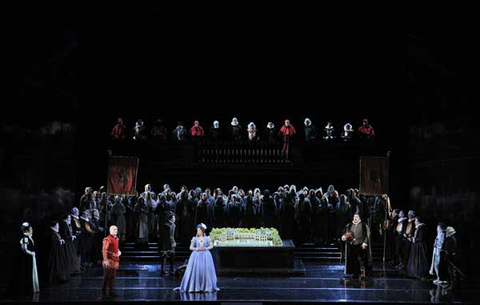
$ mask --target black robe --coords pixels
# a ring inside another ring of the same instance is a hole
[[[312,125],[306,126],[304,127],[305,139],[306,141],[310,141],[315,139],[317,134],[315,126],[311,124]]]
[[[217,141],[222,139],[222,130],[219,128],[210,127],[208,135],[209,140],[213,141]]]
[[[243,136],[243,130],[241,125],[233,126],[231,124],[229,133],[230,135],[230,140],[237,141],[238,141],[242,140]]]
[[[177,205],[177,215],[179,219],[178,232],[179,237],[182,244],[188,244],[190,240],[192,233],[195,229],[196,224],[195,223],[195,214],[196,206],[195,202],[186,198],[182,198]]]
[[[196,205],[195,218],[195,224],[197,224],[204,223],[204,224],[208,223],[208,215],[209,217],[208,205],[207,201],[199,200],[197,206]]]
[[[298,203],[296,212],[299,225],[300,233],[300,238],[302,242],[306,241],[310,238],[312,229],[311,225],[312,207],[309,200],[305,198],[304,197],[303,202],[301,199]]]
[[[372,263],[372,254],[370,234],[370,230],[368,226],[365,222],[361,221],[357,226],[360,225],[362,234],[354,234],[355,241],[346,241],[346,250],[345,273],[348,274],[352,274],[355,276],[361,275],[361,267],[359,263],[360,258],[363,262],[365,270],[365,275],[371,275],[373,270]],[[351,222],[344,228],[344,234],[347,232],[352,232],[353,223]],[[361,246],[364,242],[368,245],[366,249],[362,249]]]
[[[20,241],[20,245],[15,253],[16,255],[15,260],[17,267],[14,271],[12,275],[9,289],[12,294],[18,296],[31,295],[33,292],[33,278],[32,273],[34,266],[34,261],[33,257],[29,254],[22,250],[22,244],[26,245],[26,249],[29,251],[36,252],[35,244],[32,237],[24,234]]]
[[[334,238],[337,240],[337,239],[341,237],[342,233],[343,230],[346,224],[351,221],[350,214],[350,206],[348,202],[345,202],[345,204],[341,204],[341,206],[339,202],[335,210],[335,223],[336,229]]]
[[[251,196],[248,196],[246,200],[245,212],[243,221],[242,225],[246,228],[252,228],[257,227],[257,221],[256,208]]]
[[[261,201],[260,210],[262,222],[264,227],[268,228],[272,228],[273,227],[278,229],[279,228],[277,219],[278,219],[276,203],[274,201],[269,195],[267,199],[264,195]]]
[[[47,274],[49,282],[61,282],[70,280],[69,269],[67,259],[65,251],[65,245],[61,241],[62,239],[59,233],[54,231],[50,229],[51,230],[50,234],[49,249],[50,247],[49,255],[47,259]]]
[[[243,210],[241,202],[239,202],[236,198],[234,201],[230,201],[227,206],[227,215],[228,213],[227,220],[227,226],[229,226],[235,228],[240,226],[243,214]]]
[[[296,228],[297,222],[296,224],[295,213],[295,207],[293,203],[289,200],[285,200],[282,206],[281,215],[281,235],[282,239],[292,239],[294,235]]]
[[[334,211],[333,207],[330,203],[324,204],[320,203],[315,209],[314,222],[314,236],[316,240],[324,243],[329,242],[333,239],[333,234],[335,229],[333,226],[334,215]]]
[[[60,222],[60,227],[59,231],[61,238],[65,240],[64,246],[67,263],[69,274],[80,274],[80,267],[78,263],[77,256],[77,250],[73,240],[74,238],[73,232],[71,224],[67,224],[64,220]]]
[[[227,215],[226,210],[226,206],[223,197],[218,197],[215,204],[213,214],[213,227],[218,228],[222,228],[226,226],[226,219]]]
[[[263,134],[264,141],[269,142],[271,143],[276,142],[277,138],[277,133],[278,133],[276,128],[271,128],[273,129],[268,128],[265,128],[262,134]]]
[[[421,279],[419,278],[424,278],[428,275],[430,266],[428,262],[428,251],[425,237],[425,225],[421,224],[415,231],[412,242],[407,268],[408,275],[411,277]]]

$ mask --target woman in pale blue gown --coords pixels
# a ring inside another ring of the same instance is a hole
[[[192,238],[190,246],[191,253],[186,270],[180,286],[174,289],[182,292],[214,292],[220,290],[217,286],[217,277],[212,255],[211,255],[210,251],[213,247],[210,237],[205,235],[206,227],[204,223],[197,225],[197,235]]]

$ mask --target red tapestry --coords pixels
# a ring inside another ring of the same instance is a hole
[[[109,161],[108,176],[107,191],[109,194],[128,195],[134,195],[136,188],[136,182],[138,167],[139,159],[134,157],[126,157],[112,156]]]
[[[360,180],[359,193],[367,195],[378,195],[387,194],[388,190],[388,171],[387,158],[383,157],[361,156],[360,159]]]

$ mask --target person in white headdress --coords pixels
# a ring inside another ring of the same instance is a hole
[[[317,134],[315,126],[314,126],[309,118],[306,118],[304,121],[305,128],[304,126],[305,140],[308,141],[315,140]]]
[[[257,131],[256,126],[253,122],[250,122],[247,127],[248,140],[251,141],[257,141],[258,139]]]
[[[232,120],[230,128],[230,140],[237,141],[242,140],[242,127],[236,117],[235,116]]]

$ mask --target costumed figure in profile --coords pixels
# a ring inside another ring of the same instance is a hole
[[[190,246],[191,253],[185,273],[180,286],[174,289],[174,290],[182,292],[214,292],[220,290],[217,286],[217,277],[212,255],[209,251],[213,248],[213,244],[209,236],[204,235],[208,227],[202,223],[197,226],[197,232],[196,236],[192,238]]]
[[[21,226],[22,237],[20,240],[20,253],[18,257],[19,263],[19,270],[13,275],[12,288],[18,296],[37,294],[40,292],[38,272],[36,260],[36,255],[35,244],[33,238],[33,229],[30,223],[24,222]]]
[[[168,274],[165,270],[165,266],[168,258],[169,259],[170,269],[170,275],[174,274],[175,249],[177,245],[175,239],[175,232],[176,226],[175,224],[176,218],[174,213],[171,212],[167,214],[167,219],[162,227],[162,232],[160,235],[160,240],[159,247],[160,255],[162,260],[161,273],[163,275]]]

